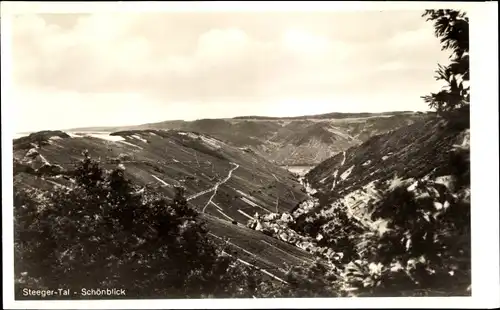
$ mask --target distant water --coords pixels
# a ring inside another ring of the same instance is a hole
[[[301,176],[305,175],[307,172],[311,170],[314,166],[283,166],[283,168],[285,168],[289,170],[290,172],[295,173]]]
[[[112,132],[92,131],[79,131],[77,132],[66,132],[72,137],[83,137],[87,136],[101,139],[111,141],[120,141],[124,140],[124,138],[120,136],[111,136],[110,133]]]
[[[123,140],[123,138],[110,136],[111,132],[91,131],[80,131],[76,132],[65,132],[68,134],[73,137],[77,137],[90,136],[103,139],[115,141],[119,140]],[[13,139],[17,139],[21,137],[27,136],[32,133],[29,132],[27,133],[18,133],[14,134]]]

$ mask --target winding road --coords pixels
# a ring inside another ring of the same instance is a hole
[[[237,165],[239,164],[231,163],[231,164],[235,166],[234,168],[230,170],[226,178],[217,183],[212,187],[208,189],[192,195],[187,198],[187,201],[197,198],[207,193],[214,191],[214,196],[213,194],[209,201],[210,202],[213,197],[214,197],[219,186],[225,183],[232,177],[232,173],[241,166]]]
[[[214,191],[214,193],[211,197],[208,202],[205,206],[203,210],[203,213],[205,209],[212,201],[212,200],[216,193],[219,186],[225,183],[232,177],[232,173],[241,166],[238,166],[240,165],[233,163],[229,163],[234,166],[236,166],[235,167],[231,169],[226,177],[222,180],[218,182],[212,187],[187,197],[187,201],[189,201],[199,197],[210,192]],[[172,187],[172,185],[162,180],[156,176],[152,175],[156,180],[160,182],[164,185],[168,187]]]

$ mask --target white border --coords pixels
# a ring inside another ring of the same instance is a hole
[[[458,3],[440,2],[239,2],[214,2],[77,2],[1,2],[1,68],[2,72],[1,105],[2,158],[3,254],[3,284],[4,308],[17,309],[147,309],[228,308],[359,308],[363,307],[378,308],[440,308],[444,307],[471,308],[492,308],[500,306],[499,252],[498,147],[498,2]],[[198,11],[292,11],[342,10],[346,11],[365,10],[422,10],[431,8],[458,8],[466,10],[470,18],[471,56],[471,123],[472,129],[471,150],[472,236],[472,297],[452,298],[363,298],[329,299],[325,298],[307,299],[262,299],[158,300],[63,301],[13,301],[13,267],[12,152],[13,120],[9,116],[14,103],[10,94],[11,53],[10,48],[10,14],[21,13],[105,12]]]
[[[333,1],[329,2],[323,1],[188,1],[167,1],[163,2],[153,1],[135,1],[115,2],[111,1],[79,2],[64,2],[16,1],[2,4],[12,13],[71,13],[118,12],[130,12],[134,13],[141,12],[173,11],[180,12],[220,12],[225,11],[238,12],[264,12],[273,11],[277,12],[306,11],[349,11],[372,10],[422,10],[432,8],[464,9],[468,11],[472,8],[481,6],[473,3],[455,2],[421,1],[397,1],[389,3],[385,1]]]

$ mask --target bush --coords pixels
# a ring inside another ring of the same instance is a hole
[[[249,268],[241,265],[235,259],[224,254],[223,247],[208,238],[206,226],[198,218],[198,213],[187,206],[182,189],[178,189],[176,197],[171,201],[150,192],[140,193],[124,176],[123,170],[118,168],[111,171],[103,171],[99,164],[87,156],[76,170],[76,185],[70,189],[54,189],[51,193],[14,187],[15,254],[16,296],[21,299],[21,289],[30,283],[39,288],[69,288],[73,291],[79,291],[83,288],[125,288],[127,293],[126,298],[189,298],[212,297],[251,297],[262,283],[269,286]]]

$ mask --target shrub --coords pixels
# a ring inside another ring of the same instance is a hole
[[[459,200],[453,200],[444,187],[421,181],[420,188],[433,188],[440,193],[439,197],[417,198],[415,192],[411,192],[405,187],[399,187],[388,193],[382,201],[377,204],[372,215],[373,220],[384,219],[388,220],[387,231],[383,233],[368,232],[360,235],[357,252],[360,258],[346,266],[343,279],[345,286],[357,292],[358,295],[382,296],[409,295],[467,295],[466,288],[470,283],[470,204]],[[436,208],[436,203],[445,203],[448,207]]]
[[[76,185],[70,189],[55,189],[49,193],[14,187],[15,254],[16,296],[21,297],[21,289],[31,283],[40,288],[69,288],[76,292],[83,288],[126,288],[127,298],[188,298],[211,297],[249,297],[260,287],[254,283],[263,283],[271,288],[249,268],[241,265],[234,258],[224,255],[223,246],[209,239],[205,225],[198,218],[198,213],[189,207],[180,188],[172,201],[150,192],[138,193],[135,188],[124,176],[122,168],[106,171],[87,156],[76,170]]]

